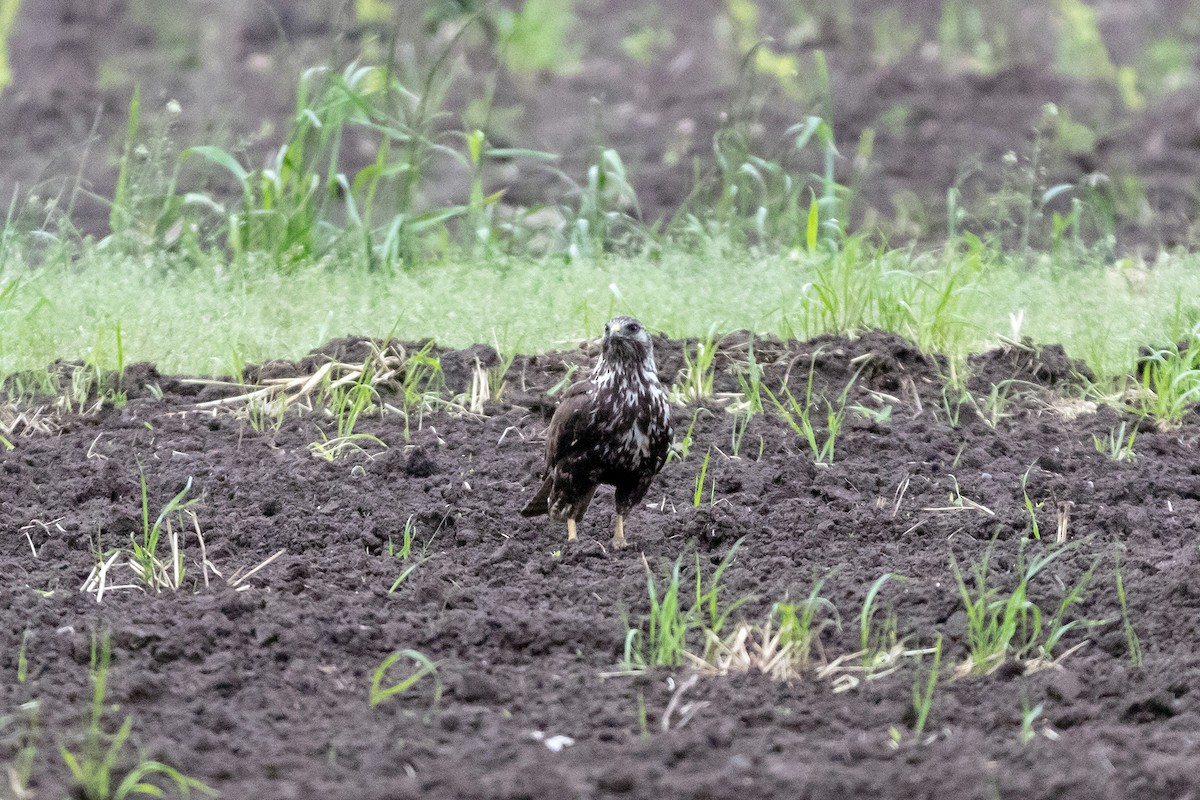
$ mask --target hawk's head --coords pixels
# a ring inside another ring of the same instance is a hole
[[[604,360],[612,365],[621,364],[629,366],[636,365],[654,371],[653,347],[650,335],[638,320],[627,316],[619,316],[605,324],[602,351]]]

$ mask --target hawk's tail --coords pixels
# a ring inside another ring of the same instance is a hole
[[[548,476],[533,498],[529,502],[520,512],[522,516],[531,517],[549,514],[549,499],[553,486],[552,478]]]

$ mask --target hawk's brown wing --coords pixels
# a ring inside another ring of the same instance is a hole
[[[563,470],[559,468],[564,461],[570,462],[589,439],[588,431],[592,423],[595,398],[594,385],[589,381],[581,381],[571,386],[553,415],[546,434],[546,456],[543,485],[520,513],[525,516],[536,516],[549,513],[551,495],[573,490],[570,481],[556,480],[556,475],[562,477]],[[582,485],[580,489],[590,501],[590,493]]]

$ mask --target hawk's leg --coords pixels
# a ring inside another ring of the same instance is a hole
[[[624,515],[618,513],[615,534],[612,543],[612,548],[617,549],[625,548],[626,542],[624,534]]]
[[[576,520],[572,518],[568,518],[567,522],[568,532],[568,541],[575,541],[577,537]]]

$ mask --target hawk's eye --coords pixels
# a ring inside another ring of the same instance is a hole
[[[629,332],[633,334],[637,334],[641,329],[640,325],[637,323],[631,323],[628,327]]]
[[[610,334],[610,324],[606,323],[604,327],[604,333],[606,336]]]

